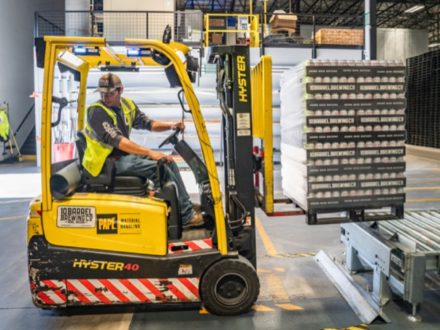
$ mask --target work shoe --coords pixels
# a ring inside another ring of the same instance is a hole
[[[192,203],[192,207],[193,209],[196,213],[200,213],[202,212],[202,208],[200,204],[196,203]]]
[[[204,225],[204,221],[203,216],[200,212],[194,212],[194,213],[190,221],[187,223],[183,225],[183,229],[185,229],[197,227]]]

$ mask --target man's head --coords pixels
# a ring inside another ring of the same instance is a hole
[[[99,79],[97,92],[99,90],[101,97],[101,101],[108,107],[120,106],[120,98],[123,91],[123,87],[122,83],[120,79],[117,75],[110,73],[105,74]]]

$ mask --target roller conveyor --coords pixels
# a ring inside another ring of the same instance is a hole
[[[391,297],[391,292],[397,294],[404,300],[413,305],[412,318],[417,319],[418,308],[423,301],[423,295],[425,288],[426,275],[440,272],[440,210],[415,210],[406,212],[403,220],[384,221],[356,224],[352,223],[341,225],[341,237],[346,249],[346,266],[350,272],[360,272],[368,270],[373,272],[373,279],[371,297],[378,310],[382,309]]]

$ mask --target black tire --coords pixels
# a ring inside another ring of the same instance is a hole
[[[208,269],[201,279],[200,291],[202,303],[210,313],[218,315],[236,315],[248,312],[256,301],[259,293],[260,285],[256,271],[252,264],[246,259],[240,256],[238,259],[224,259],[217,262]]]

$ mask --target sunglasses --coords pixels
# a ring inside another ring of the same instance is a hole
[[[100,94],[102,98],[107,97],[113,97],[118,91],[119,93],[119,88],[116,89],[110,92],[100,92]]]

